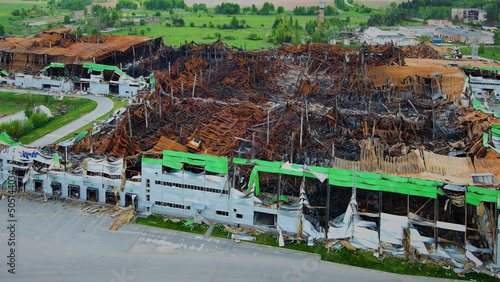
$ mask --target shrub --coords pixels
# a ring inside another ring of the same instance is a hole
[[[23,135],[28,133],[34,129],[33,123],[28,119],[24,119],[26,120],[14,120],[11,122],[4,123],[0,124],[0,132],[6,131],[12,138],[17,139],[18,139]]]
[[[194,22],[190,22],[190,27],[194,27],[195,26]]]
[[[156,11],[154,15],[154,16],[159,17],[161,16],[161,12],[160,11]]]
[[[49,119],[47,115],[48,114],[38,111],[37,112],[32,114],[29,119],[32,123],[35,129],[44,126],[49,120]]]
[[[140,25],[142,26],[146,25],[147,22],[145,21],[147,20],[141,19],[140,20]]]
[[[145,31],[143,28],[140,32],[141,35],[145,35]]]
[[[169,22],[168,22],[164,25],[167,27],[171,27],[173,25]]]
[[[172,23],[173,25],[173,26],[177,27],[181,27],[185,26],[184,20],[181,18],[176,18],[178,19],[174,19]]]
[[[247,39],[252,40],[262,40],[262,38],[256,34],[254,33],[250,34],[247,38]]]

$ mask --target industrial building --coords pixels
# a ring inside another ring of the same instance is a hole
[[[188,43],[180,47],[162,46],[126,70],[149,79],[151,91],[138,93],[133,102],[112,119],[67,141],[41,148],[29,148],[21,145],[4,147],[0,154],[3,186],[10,172],[16,177],[18,189],[51,197],[59,197],[123,207],[134,206],[138,211],[191,218],[196,222],[207,221],[277,232],[279,238],[291,237],[309,241],[320,240],[348,242],[351,247],[408,258],[415,262],[438,263],[465,273],[470,270],[496,273],[499,256],[498,212],[500,193],[500,115],[488,110],[474,97],[470,78],[476,70],[441,60],[452,51],[425,42],[413,47],[400,47],[393,44],[369,46],[365,44],[355,50],[324,44],[283,45],[277,49],[248,51],[216,41],[210,44]],[[102,79],[119,74],[118,68],[100,67]],[[74,65],[65,64],[64,68],[49,67],[43,73],[54,71],[70,72]],[[83,70],[90,69],[93,74],[96,65],[83,65]]]

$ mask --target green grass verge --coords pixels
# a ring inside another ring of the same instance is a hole
[[[294,242],[286,245],[281,248],[321,255],[321,260],[336,263],[343,264],[404,275],[421,276],[450,279],[484,281],[496,281],[498,280],[485,274],[471,273],[467,274],[464,278],[460,277],[451,269],[445,269],[440,266],[432,264],[427,264],[413,263],[409,260],[390,256],[382,261],[375,257],[372,252],[361,250],[352,251],[344,248],[340,250],[329,250],[321,243],[317,243],[311,247],[305,242],[298,243]],[[145,225],[198,234],[204,234],[209,226],[194,224],[193,230],[184,226],[185,219],[175,223],[168,220],[165,221],[165,217],[158,215],[151,215],[146,218],[139,217],[135,219],[135,223]],[[256,242],[248,242],[275,247],[279,246],[275,235],[255,232],[252,236],[256,238]],[[230,238],[230,233],[226,232],[222,226],[217,225],[212,233],[212,237],[226,238]]]
[[[97,107],[97,103],[91,100],[85,99],[87,100],[85,104],[82,104],[73,110],[63,115],[55,117],[48,123],[44,126],[37,129],[21,137],[20,140],[23,144],[28,144],[41,137],[79,118],[84,114],[88,113],[92,111]]]
[[[74,133],[79,133],[87,130],[91,128],[94,122],[95,123],[99,123],[107,119],[111,113],[122,107],[126,104],[128,103],[128,101],[124,101],[113,99],[114,106],[113,106],[112,110],[101,116],[97,119],[68,134],[56,141],[56,143],[59,142],[66,140],[74,136],[76,134]],[[105,96],[112,99],[114,97],[110,95]]]
[[[478,55],[482,57],[500,61],[500,46],[486,46],[483,48],[479,47],[479,50]],[[467,55],[471,55],[472,48],[470,47],[461,47],[460,49],[462,54]]]

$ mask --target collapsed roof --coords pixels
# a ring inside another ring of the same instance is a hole
[[[152,53],[155,50],[163,43],[161,37],[155,38],[149,37],[135,36],[95,35],[78,38],[67,28],[58,28],[43,31],[39,34],[32,37],[5,37],[5,39],[0,41],[0,68],[12,72],[36,72],[52,62],[67,63],[72,63],[85,61],[94,63],[118,65],[118,61],[122,64],[130,63]]]

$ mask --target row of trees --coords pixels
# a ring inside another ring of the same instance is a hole
[[[305,7],[307,6],[296,6],[293,10],[293,14],[296,15],[314,15],[318,14],[319,6],[311,6]],[[327,16],[334,15],[338,15],[339,13],[336,8],[328,4],[325,8],[324,14]]]
[[[23,8],[21,9],[14,9],[11,13],[12,16],[20,16],[24,19],[26,17],[31,17],[29,18],[44,16],[48,16],[51,12],[47,9],[42,8],[37,5],[33,5],[32,8],[28,9]]]
[[[384,11],[370,16],[367,25],[394,25],[405,21],[409,21],[413,18],[430,19],[439,19],[458,20],[458,18],[451,18],[451,12],[452,8],[479,8],[487,11],[487,21],[490,23],[494,23],[499,21],[500,9],[500,0],[409,0],[411,1],[399,3],[399,5],[394,2]]]
[[[184,9],[186,5],[183,0],[147,0],[142,3],[143,7],[144,6],[149,10],[162,10],[164,11],[170,9],[176,8],[180,9]]]
[[[268,41],[277,45],[284,43],[293,43],[291,44],[301,43],[302,38],[303,28],[299,25],[298,20],[293,21],[293,16],[286,15],[277,15],[272,28],[272,34],[268,37]],[[325,43],[339,35],[341,28],[345,26],[346,22],[341,20],[338,18],[328,18],[318,28],[318,22],[315,20],[308,21],[305,26],[305,30],[310,37],[312,42],[318,43],[322,42]]]
[[[138,3],[133,0],[119,0],[117,4],[116,3],[116,8],[117,10],[124,9],[131,9],[136,10],[138,6],[137,4]]]
[[[80,10],[84,10],[87,5],[91,5],[92,4],[92,0],[60,0],[56,2],[55,0],[48,0],[48,5],[55,5],[61,8],[67,9],[73,11]]]

